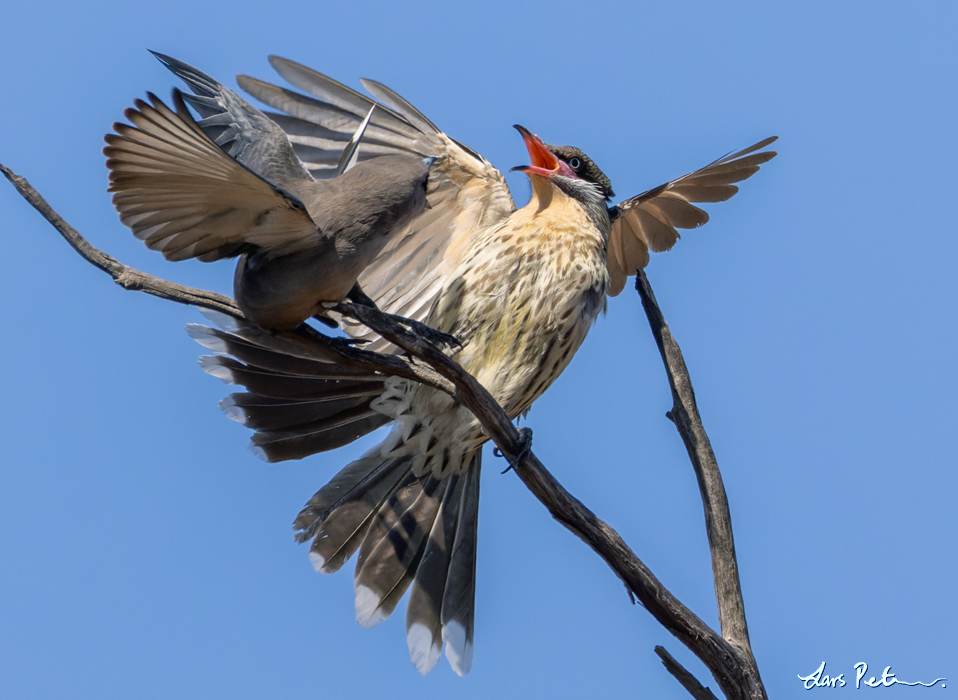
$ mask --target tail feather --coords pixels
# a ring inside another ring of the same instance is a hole
[[[387,424],[390,419],[363,406],[353,409],[344,411],[331,418],[290,430],[274,431],[260,431],[255,433],[251,441],[251,450],[266,461],[273,462],[301,459],[311,455],[335,449],[353,442],[357,439]]]
[[[232,394],[220,402],[220,407],[232,419],[253,430],[283,430],[305,425],[327,418],[343,411],[367,404],[382,391],[382,386],[374,386],[371,390],[366,383],[339,382],[331,389],[307,399],[286,399],[248,393]]]
[[[447,657],[454,671],[463,676],[470,668],[472,656],[480,459],[478,450],[462,457],[466,470],[440,479],[430,473],[417,477],[416,464],[420,455],[401,440],[402,432],[398,426],[387,441],[343,469],[305,505],[294,524],[299,542],[312,541],[310,558],[318,572],[334,573],[358,550],[355,579],[357,621],[364,627],[371,627],[390,616],[407,590],[412,589],[407,610],[407,642],[414,665],[424,675],[434,667],[445,643]]]
[[[253,451],[269,462],[297,459],[343,446],[388,423],[390,419],[372,409],[371,404],[378,396],[384,385],[381,379],[373,381],[335,380],[281,374],[253,369],[226,356],[202,356],[199,363],[206,372],[230,384],[244,385],[250,392],[234,394],[221,402],[220,407],[232,419],[257,431],[252,440]]]
[[[428,535],[438,514],[442,495],[447,487],[447,482],[428,477],[420,479],[411,474],[379,509],[367,532],[360,549],[355,572],[356,610],[357,621],[364,627],[373,627],[391,614],[411,583],[419,565]]]
[[[235,332],[221,330],[198,324],[187,324],[187,333],[200,344],[213,352],[231,355],[247,365],[268,371],[307,377],[328,378],[350,377],[355,378],[370,378],[376,376],[367,370],[345,367],[335,361],[338,356],[334,352],[318,357],[303,357],[290,354],[290,345],[273,336],[269,336],[258,329],[245,329]]]
[[[200,358],[201,369],[227,383],[246,387],[249,393],[235,393],[220,403],[221,407],[231,419],[257,431],[252,440],[252,451],[267,461],[274,462],[301,458],[340,447],[386,424],[390,420],[371,409],[371,404],[383,391],[385,384],[381,376],[327,362],[321,357],[308,357],[298,353],[294,343],[237,320],[218,314],[207,314],[221,329],[191,323],[187,328],[188,334],[209,350],[230,355],[207,355]]]
[[[477,553],[480,455],[477,451],[474,464],[461,476],[464,482],[459,507],[459,521],[451,556],[449,570],[442,602],[441,616],[443,641],[447,658],[453,670],[459,675],[465,675],[471,668],[473,649],[475,602],[476,557]]]
[[[206,355],[200,357],[199,364],[203,370],[229,384],[246,386],[253,393],[276,398],[306,398],[321,397],[332,388],[336,387],[337,378],[284,374],[269,370],[263,370],[244,364],[226,356],[218,355]],[[382,387],[382,378],[373,376],[368,380]],[[346,378],[353,381],[364,381],[349,377]]]
[[[473,648],[480,453],[444,444],[422,445],[420,425],[407,422],[398,423],[387,440],[344,468],[306,504],[294,522],[298,542],[312,541],[309,557],[318,572],[334,573],[358,550],[355,580],[357,622],[368,628],[387,618],[411,587],[406,620],[407,642],[413,663],[424,676],[435,666],[444,646],[449,664],[461,676],[471,668]],[[343,445],[397,417],[372,410],[371,403],[383,397],[385,386],[384,378],[343,368],[309,355],[284,338],[262,334],[259,330],[216,314],[207,316],[224,330],[193,326],[189,333],[211,351],[232,354],[202,357],[203,369],[229,383],[245,386],[248,392],[233,394],[220,404],[230,417],[257,431],[253,437],[254,449],[271,461],[297,458]]]
[[[442,636],[441,607],[457,530],[464,479],[459,474],[448,478],[449,486],[443,496],[439,516],[435,520],[411,590],[406,616],[407,642],[411,658],[418,671],[425,675],[436,665],[442,650]]]
[[[338,570],[359,547],[376,513],[411,470],[411,464],[407,458],[385,459],[367,456],[350,464],[312,498],[294,522],[294,527],[300,531],[296,538],[301,542],[313,539],[309,558],[318,572],[331,573]]]

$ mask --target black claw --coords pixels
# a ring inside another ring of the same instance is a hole
[[[436,330],[425,324],[415,320],[393,315],[387,315],[393,320],[405,326],[421,338],[434,345],[447,348],[451,350],[456,349],[462,349],[463,345],[455,336]]]
[[[317,320],[329,327],[334,329],[339,327],[339,324],[335,320],[324,314],[316,314],[311,317]]]
[[[528,428],[519,428],[519,436],[520,450],[513,461],[500,473],[504,474],[511,470],[531,451],[532,443],[532,430]],[[494,456],[499,457],[505,457],[504,453],[496,446],[494,449]]]
[[[370,342],[369,340],[360,338],[353,338],[331,337],[329,340],[329,345],[335,349],[350,349]]]

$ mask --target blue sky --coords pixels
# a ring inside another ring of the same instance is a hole
[[[888,664],[901,680],[956,679],[958,524],[955,507],[956,337],[954,270],[958,247],[950,214],[958,152],[954,4],[930,1],[904,11],[898,3],[568,3],[394,4],[127,2],[37,2],[7,6],[0,28],[0,161],[22,174],[90,241],[130,265],[179,282],[228,292],[232,264],[166,263],[121,226],[107,196],[102,137],[127,106],[150,90],[165,97],[176,80],[145,49],[175,55],[234,87],[238,71],[274,81],[267,54],[292,58],[358,87],[358,77],[372,77],[395,89],[452,136],[481,152],[502,170],[528,162],[514,123],[524,124],[549,142],[578,145],[598,162],[623,199],[775,133],[780,154],[728,202],[708,207],[713,220],[652,260],[648,275],[690,367],[697,396],[729,493],[753,647],[770,696],[877,694],[916,699],[954,692],[920,688],[854,689],[854,663],[864,661],[875,676]],[[555,522],[500,462],[487,455],[480,515],[476,648],[472,673],[460,680],[443,661],[423,680],[407,660],[402,613],[369,632],[353,619],[351,572],[318,576],[291,535],[291,521],[305,501],[368,442],[296,463],[266,465],[247,451],[248,431],[223,417],[216,404],[230,390],[196,368],[201,349],[182,330],[198,312],[120,289],[73,252],[6,183],[0,182],[6,264],[0,287],[4,311],[0,493],[0,698],[142,698],[421,697],[687,697],[651,652],[660,643],[714,688],[705,668],[626,596],[620,583],[591,551]],[[526,423],[535,430],[535,451],[561,482],[618,531],[669,588],[710,624],[717,624],[701,507],[692,471],[666,413],[671,396],[635,293],[628,287],[599,322],[565,374],[534,407]],[[846,688],[803,690],[799,679],[821,664],[850,682]],[[516,172],[507,178],[520,206],[530,187]]]

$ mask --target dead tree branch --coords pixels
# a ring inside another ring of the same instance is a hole
[[[714,560],[721,564],[715,575],[724,639],[675,598],[639,559],[617,533],[571,495],[551,475],[524,443],[519,432],[488,391],[454,361],[394,320],[369,307],[342,302],[337,310],[358,320],[404,350],[410,357],[365,351],[306,327],[277,336],[293,344],[299,352],[327,360],[333,355],[342,364],[419,381],[451,394],[474,413],[486,432],[515,467],[517,475],[558,521],[574,533],[602,557],[631,593],[667,629],[703,661],[729,700],[762,700],[766,698],[748,642],[725,495],[713,456],[709,467],[695,466],[704,497]],[[238,318],[243,316],[231,299],[219,294],[174,284],[123,265],[93,246],[59,216],[25,180],[0,164],[0,169],[22,196],[89,262],[110,275],[121,287],[220,312]],[[709,445],[691,401],[681,398],[671,412],[677,427],[689,420],[696,449],[688,448],[695,464],[700,444]],[[675,397],[692,396],[686,371],[677,382],[673,376],[676,355],[682,358],[658,311],[660,335],[668,337],[663,354]]]
[[[666,670],[675,677],[686,690],[697,700],[717,700],[714,694],[706,687],[701,685],[696,678],[674,659],[664,647],[657,645],[654,649],[655,653],[659,656]]]
[[[686,447],[696,475],[704,506],[706,526],[711,551],[714,580],[722,636],[750,658],[752,657],[732,531],[730,510],[720,471],[698,411],[690,378],[681,351],[673,337],[655,298],[644,271],[640,271],[636,280],[636,287],[641,299],[651,328],[665,365],[673,397],[673,408],[667,415],[675,425]]]

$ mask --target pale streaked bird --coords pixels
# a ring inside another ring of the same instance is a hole
[[[173,93],[175,112],[153,95],[124,112],[133,125],[114,124],[115,134],[106,135],[110,190],[121,219],[148,246],[174,261],[195,258],[205,262],[240,256],[234,280],[234,297],[247,319],[267,329],[290,329],[312,316],[325,314],[325,304],[339,302],[351,292],[360,273],[373,261],[390,239],[423,210],[430,159],[406,154],[392,154],[366,161],[348,169],[348,147],[333,179],[314,179],[296,156],[284,131],[250,104],[206,74],[176,59],[155,54],[168,68],[184,80],[196,94]],[[194,122],[184,99],[203,117]]]
[[[775,139],[768,139],[609,209],[607,202],[613,193],[608,178],[579,149],[549,146],[519,126],[532,164],[522,168],[532,183],[531,202],[517,211],[502,174],[476,153],[444,134],[406,101],[378,82],[362,81],[368,91],[387,106],[378,105],[364,135],[365,155],[405,154],[437,158],[429,176],[428,207],[359,277],[361,285],[383,310],[420,321],[463,341],[449,354],[489,390],[512,418],[524,413],[567,366],[610,295],[620,292],[627,277],[648,262],[648,252],[669,249],[678,236],[676,229],[700,226],[709,217],[690,202],[726,200],[775,153],[758,151]],[[209,373],[247,389],[223,401],[226,414],[254,430],[253,449],[269,461],[296,459],[337,447],[390,422],[394,427],[384,441],[347,466],[312,498],[293,523],[300,542],[312,541],[310,557],[317,571],[334,572],[356,552],[355,601],[357,620],[368,628],[389,616],[408,589],[407,640],[412,662],[424,675],[435,666],[443,647],[455,673],[466,674],[472,661],[479,485],[481,448],[488,438],[473,415],[447,395],[404,379],[384,377],[297,356],[275,338],[239,323],[213,316],[223,329],[191,326],[191,335],[220,355],[206,356],[200,362]],[[270,115],[284,128],[301,160],[318,176],[332,171],[340,146],[375,102],[325,76],[275,56],[271,63],[286,80],[319,100],[240,75],[238,84],[258,99],[287,114]],[[398,351],[357,325],[344,326],[353,336],[374,339],[370,347],[386,352]]]

